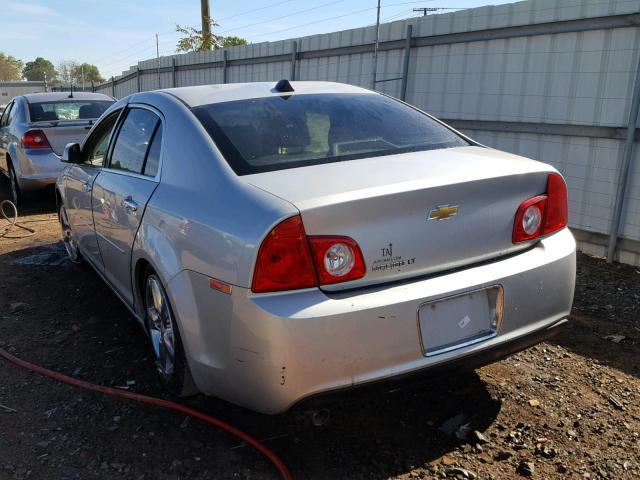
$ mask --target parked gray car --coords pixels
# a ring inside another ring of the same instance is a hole
[[[95,120],[110,106],[114,103],[114,99],[102,94],[78,92],[57,92],[28,94],[16,97],[8,104],[0,118],[0,172],[9,178],[12,201],[17,204],[20,199],[21,193],[38,190],[55,183],[64,166],[60,160],[65,145],[70,142],[82,142]]]
[[[468,367],[497,359],[549,337],[569,316],[575,284],[575,242],[567,226],[567,188],[561,175],[549,165],[481,146],[432,117],[396,99],[363,89],[334,82],[285,82],[211,85],[137,93],[113,104],[93,128],[82,145],[68,144],[63,159],[70,164],[59,177],[56,188],[64,242],[71,259],[91,264],[146,329],[159,373],[173,393],[184,395],[199,391],[266,413],[280,413],[302,399],[318,394],[460,364]]]

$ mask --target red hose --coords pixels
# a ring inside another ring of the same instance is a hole
[[[180,412],[222,429],[252,446],[268,458],[275,466],[284,480],[292,480],[292,475],[281,459],[270,449],[256,439],[225,422],[183,405],[173,402],[149,396],[94,384],[70,377],[28,362],[14,356],[0,347],[0,356],[11,363],[41,375],[76,387],[109,395],[152,405],[175,411]]]

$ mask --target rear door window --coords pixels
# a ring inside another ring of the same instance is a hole
[[[195,107],[191,109],[219,147],[225,158],[237,174],[241,175],[325,163],[468,145],[463,138],[422,112],[389,97],[375,94],[297,94],[217,103]]]
[[[142,108],[133,108],[128,111],[117,136],[111,156],[109,168],[140,174],[143,172],[145,158],[149,149],[153,135],[160,121],[159,117],[150,111]]]
[[[160,159],[162,138],[162,125],[160,122],[157,127],[150,146],[145,163],[143,173],[146,176],[155,177],[158,171]]]

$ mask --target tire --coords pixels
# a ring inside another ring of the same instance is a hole
[[[14,169],[11,163],[8,163],[9,182],[10,194],[10,200],[17,206],[19,205],[22,199],[22,193],[20,189]]]
[[[166,388],[173,394],[180,397],[194,396],[198,392],[189,369],[180,335],[175,318],[164,287],[158,275],[149,267],[144,276],[144,281],[142,285],[145,316],[145,323],[152,352],[154,356],[156,368]]]
[[[70,224],[65,206],[61,204],[58,212],[58,216],[62,232],[62,239],[69,258],[73,263],[82,263],[82,256],[81,254]]]

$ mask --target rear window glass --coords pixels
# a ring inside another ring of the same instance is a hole
[[[113,101],[102,101],[88,100],[84,101],[76,100],[64,100],[60,101],[29,103],[30,122],[88,119],[95,119],[99,117],[112,105]]]
[[[426,115],[389,97],[371,94],[296,94],[286,97],[279,96],[218,103],[193,108],[194,113],[211,136],[235,172],[239,175],[378,156],[468,145],[465,140]]]

